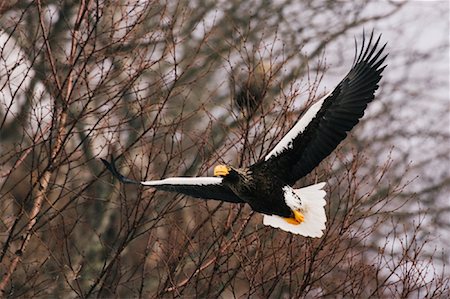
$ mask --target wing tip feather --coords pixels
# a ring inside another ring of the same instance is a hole
[[[111,162],[109,162],[106,160],[102,158],[100,158],[100,159],[108,170],[109,170],[114,177],[115,177],[121,182],[125,184],[141,184],[141,182],[131,179],[128,178],[121,174],[117,169],[115,165],[115,161],[116,161],[113,155],[111,155]]]
[[[382,34],[380,33],[377,38],[373,45],[374,29],[372,29],[369,40],[370,41],[366,42],[366,36],[364,28],[363,30],[363,35],[361,48],[358,56],[356,60],[353,65],[354,67],[359,64],[364,62],[368,64],[369,66],[373,66],[374,64],[378,64],[379,61],[384,61],[388,55],[388,53],[381,58],[380,57],[384,51],[387,45],[387,42],[383,44],[383,45],[378,51],[377,49],[381,40]],[[355,43],[356,51],[358,53],[357,47],[357,43]],[[356,38],[355,41],[356,42]]]

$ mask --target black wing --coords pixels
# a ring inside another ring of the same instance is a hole
[[[386,66],[382,66],[387,55],[381,56],[386,44],[377,51],[381,34],[372,47],[373,31],[366,48],[364,36],[360,54],[355,59],[352,68],[346,76],[332,92],[313,105],[289,132],[262,161],[252,166],[255,170],[260,166],[270,170],[281,179],[291,185],[310,172],[326,157],[331,153],[346,136],[347,132],[355,126],[363,115],[368,103],[374,99],[374,93],[378,88],[378,83],[381,78],[381,74]]]
[[[111,158],[111,163],[101,158],[101,160],[109,171],[120,181],[127,184],[138,184],[152,187],[159,190],[181,193],[187,195],[197,198],[218,200],[235,203],[242,203],[243,201],[237,196],[226,186],[222,185],[222,178],[214,177],[177,177],[160,180],[142,181],[136,181],[125,177],[116,170],[114,157]]]

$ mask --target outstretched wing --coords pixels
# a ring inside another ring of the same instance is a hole
[[[350,71],[334,90],[322,98],[308,109],[304,115],[265,158],[265,160],[255,164],[254,168],[262,167],[277,170],[273,173],[290,185],[310,172],[326,157],[331,153],[346,136],[347,132],[355,126],[363,115],[368,103],[374,99],[374,93],[378,88],[378,83],[381,78],[381,74],[386,66],[382,66],[387,55],[381,56],[386,44],[377,50],[380,40],[381,34],[372,47],[373,31],[366,47],[364,36],[361,49]]]
[[[136,181],[125,177],[116,170],[114,157],[111,158],[111,163],[101,158],[101,160],[109,171],[120,181],[127,184],[140,184],[146,186],[150,186],[156,189],[161,190],[180,193],[197,198],[218,200],[235,203],[242,203],[243,201],[237,196],[226,186],[222,185],[222,178],[214,177],[176,177],[159,180],[143,181]]]

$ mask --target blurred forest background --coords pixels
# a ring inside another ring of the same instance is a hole
[[[449,3],[445,1],[229,1],[51,0],[21,1],[13,0],[0,3],[0,290],[4,297],[46,298],[105,297],[263,298],[326,297],[351,298],[445,298],[450,297],[448,264],[450,243],[449,72]],[[175,194],[119,184],[98,159],[116,155],[120,171],[135,179],[157,179],[166,177],[212,175],[212,166],[224,162],[238,166],[251,164],[265,155],[316,98],[332,88],[351,69],[356,41],[361,42],[363,30],[380,32],[390,54],[380,87],[363,120],[337,150],[306,178],[298,182],[299,187],[317,181],[327,181],[327,230],[321,239],[306,238],[263,226],[261,214],[253,213],[248,206],[198,200]],[[253,95],[258,105],[242,105],[242,97]]]

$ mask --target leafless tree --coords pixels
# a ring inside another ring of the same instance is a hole
[[[449,49],[445,31],[434,46],[425,49],[388,40],[389,35],[397,38],[407,32],[392,21],[401,19],[417,5],[405,2],[279,1],[225,1],[106,1],[3,1],[0,7],[0,291],[4,297],[185,297],[189,298],[242,297],[436,298],[449,296],[448,260],[449,205],[447,199],[450,190],[448,97],[448,68],[431,70]],[[239,166],[258,161],[283,135],[317,96],[333,87],[324,78],[342,77],[351,65],[355,38],[360,39],[362,31],[391,20],[383,38],[389,43],[389,65],[376,98],[365,117],[343,144],[299,185],[327,180],[327,230],[321,239],[305,238],[263,226],[259,215],[246,206],[200,200],[139,187],[122,185],[103,169],[99,157],[117,156],[120,169],[132,178],[150,179],[174,176],[211,175],[212,166],[222,161]],[[236,73],[255,81],[262,78],[260,102],[252,113],[240,110],[236,102]],[[445,2],[434,2],[435,15],[445,18],[449,11]],[[425,30],[415,18],[407,24],[418,31]],[[261,77],[252,77],[259,64]]]

